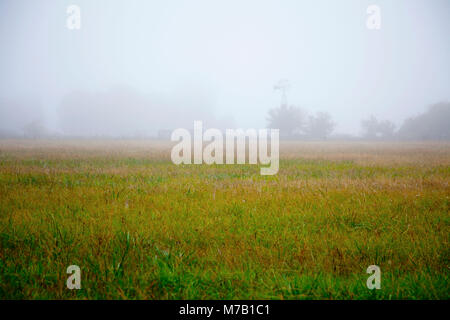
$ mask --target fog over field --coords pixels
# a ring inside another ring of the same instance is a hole
[[[450,300],[450,0],[0,0],[0,300],[178,300],[171,304],[140,304],[148,312],[162,311],[166,318],[263,317],[280,319],[282,310],[299,314],[309,305],[315,314],[334,309],[310,304],[293,305],[301,300]],[[32,309],[13,303],[14,312]],[[273,306],[271,300],[291,300]],[[116,309],[128,313],[119,302]]]
[[[372,115],[381,121],[389,120],[398,130],[405,119],[426,112],[428,106],[450,100],[450,40],[450,2],[446,0],[404,0],[286,1],[237,0],[217,1],[197,0],[141,1],[100,0],[92,1],[2,0],[0,7],[0,133],[22,135],[24,130],[70,136],[156,136],[160,131],[183,127],[191,128],[194,120],[203,120],[207,126],[222,128],[266,128],[269,109],[280,107],[281,92],[273,87],[282,79],[288,79],[286,104],[302,108],[306,118],[319,112],[327,113],[336,124],[332,134],[361,134],[361,121]],[[81,11],[81,29],[72,30],[67,27],[68,5],[77,5]],[[369,16],[366,10],[372,3],[380,8],[380,29],[372,30],[365,25]],[[450,119],[439,115],[443,127]],[[447,137],[446,133],[439,133],[438,137]]]

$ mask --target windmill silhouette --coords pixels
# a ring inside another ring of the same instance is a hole
[[[286,93],[290,87],[290,84],[288,80],[286,79],[280,79],[274,86],[274,90],[276,91],[280,91],[281,93],[281,102],[280,107],[284,108],[287,107],[288,102],[287,99],[287,95]]]

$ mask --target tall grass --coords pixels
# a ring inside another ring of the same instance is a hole
[[[289,143],[282,146],[280,170],[276,176],[261,176],[256,165],[173,165],[168,158],[169,145],[135,141],[33,142],[25,141],[0,141],[0,298],[11,299],[320,299],[449,299],[449,208],[450,148],[448,144],[375,144]],[[66,289],[66,267],[76,264],[81,268],[81,290]],[[380,266],[382,274],[381,290],[368,290],[366,268],[373,264]]]

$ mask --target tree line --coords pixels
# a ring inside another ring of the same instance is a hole
[[[395,139],[412,140],[450,140],[450,102],[441,102],[430,106],[421,114],[406,119],[398,129],[391,120],[381,120],[372,115],[367,118],[362,120],[360,124],[362,133],[361,138],[369,140],[391,140]],[[331,138],[336,125],[329,113],[325,112],[319,112],[314,115],[309,115],[301,108],[294,106],[281,105],[280,107],[269,110],[267,120],[268,127],[280,129],[280,137],[284,139],[305,139],[324,140]]]
[[[145,134],[135,135],[137,137],[150,137],[166,139],[170,134],[170,128],[183,127],[178,122],[190,118],[201,118],[208,116],[203,113],[186,112],[182,114],[175,108],[165,107],[165,114],[158,117],[155,111],[160,104],[156,102],[152,104],[131,94],[127,95],[117,93],[91,97],[78,94],[67,97],[63,102],[60,109],[62,132],[53,132],[44,126],[42,115],[37,111],[33,113],[27,108],[27,104],[13,103],[6,101],[0,101],[0,137],[21,137],[32,138],[55,137],[77,137],[78,127],[87,132],[87,136],[100,136],[109,137],[108,133],[115,129],[125,127],[128,131],[146,127],[158,129],[167,128],[167,133],[164,137]],[[429,106],[424,112],[406,119],[397,127],[391,120],[382,120],[372,115],[360,121],[361,135],[357,136],[335,134],[336,123],[328,112],[318,112],[314,114],[309,114],[302,108],[291,105],[283,104],[279,107],[269,110],[267,116],[267,127],[280,130],[280,139],[315,140],[324,140],[328,139],[351,140],[359,139],[372,140],[450,140],[450,102],[441,102]],[[96,135],[91,132],[93,127],[100,132]],[[128,117],[123,115],[125,109],[120,106],[126,106]],[[133,135],[115,135],[129,137]],[[224,126],[229,129],[234,126]],[[218,123],[217,120],[212,126]]]

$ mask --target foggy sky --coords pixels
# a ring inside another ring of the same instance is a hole
[[[0,0],[0,104],[0,118],[26,106],[27,117],[44,117],[47,126],[54,130],[76,131],[86,125],[75,113],[79,104],[82,114],[100,118],[104,115],[123,132],[132,133],[148,126],[151,133],[158,123],[163,128],[181,125],[202,116],[212,124],[234,125],[245,128],[261,128],[266,126],[267,110],[280,105],[280,93],[273,90],[273,85],[283,77],[291,82],[287,101],[310,112],[328,111],[338,124],[337,133],[358,133],[361,119],[372,114],[399,124],[406,118],[424,111],[426,106],[436,102],[450,100],[450,1],[446,0],[326,0],[303,1],[295,0],[141,0],[72,0],[68,1],[40,0]],[[366,26],[366,9],[371,3],[381,7],[381,30],[369,30]],[[71,3],[81,7],[81,30],[70,30],[66,28],[67,8]],[[166,124],[164,115],[185,120]],[[86,110],[85,100],[97,106],[96,110]],[[8,126],[20,126],[19,121],[8,119]],[[104,130],[116,131],[115,126]]]

